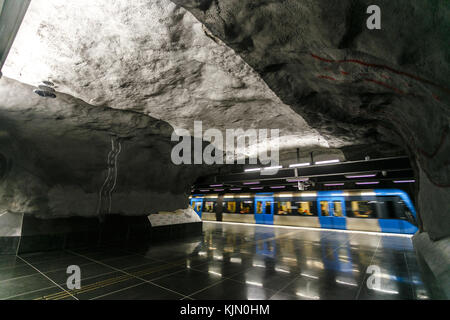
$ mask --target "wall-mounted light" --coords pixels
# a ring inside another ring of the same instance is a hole
[[[328,160],[315,162],[316,165],[325,164],[337,163],[341,161],[338,159],[334,159],[332,160]]]
[[[303,167],[311,165],[312,164],[308,162],[306,163],[302,163],[289,165],[290,168]]]
[[[282,166],[274,166],[272,167],[266,167],[262,169],[264,170],[273,170],[282,169]]]

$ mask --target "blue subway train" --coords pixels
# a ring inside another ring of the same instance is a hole
[[[373,190],[348,190],[326,191],[285,192],[273,193],[231,194],[209,194],[205,195],[199,194],[190,196],[190,203],[192,207],[204,221],[216,221],[216,209],[218,198],[222,199],[223,210],[222,221],[227,222],[235,222],[256,224],[277,225],[347,230],[405,234],[413,234],[417,231],[416,214],[414,207],[407,193],[397,189],[375,189]]]

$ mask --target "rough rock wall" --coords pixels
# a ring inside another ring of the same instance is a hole
[[[213,36],[192,14],[168,0],[71,0],[62,2],[58,0],[33,0],[24,19],[3,70],[5,76],[34,86],[44,80],[52,80],[57,86],[57,90],[74,96],[96,106],[106,106],[116,109],[136,111],[166,121],[174,127],[193,131],[194,121],[203,121],[203,129],[214,128],[221,130],[229,128],[278,128],[284,138],[279,141],[283,148],[312,146],[329,147],[329,142],[337,146],[349,145],[356,137],[343,141],[330,136],[328,141],[306,123],[304,119],[278,98],[255,71],[229,47]]]
[[[3,77],[0,81],[0,139],[1,168],[0,185],[0,212],[32,214],[40,218],[72,216],[102,216],[107,214],[144,215],[161,210],[176,210],[187,206],[190,186],[200,174],[209,170],[198,166],[177,166],[171,163],[170,154],[174,143],[170,141],[173,128],[165,122],[134,112],[93,106],[67,95],[58,93],[57,99],[43,99],[33,93],[33,87]]]
[[[369,31],[366,27],[366,9],[373,1],[359,0],[266,0],[262,1],[240,0],[173,0],[190,11],[218,38],[235,50],[264,80],[283,102],[289,105],[326,139],[332,138],[356,143],[355,136],[376,148],[380,146],[401,145],[414,161],[418,178],[419,212],[423,224],[422,229],[429,232],[432,240],[450,236],[450,140],[448,135],[450,119],[450,90],[447,82],[450,77],[450,7],[449,1],[376,1],[382,9],[382,30]]]

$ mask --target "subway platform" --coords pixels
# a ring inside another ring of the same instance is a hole
[[[98,299],[115,300],[119,299],[146,300],[160,299],[217,300],[320,300],[337,299],[360,300],[383,299],[419,300],[434,299],[430,285],[424,280],[409,235],[387,235],[358,232],[343,232],[300,228],[265,226],[210,222],[204,222],[202,236],[181,240],[152,244],[144,244],[140,247],[116,246],[106,246],[27,254],[0,256],[0,300],[76,300]],[[80,271],[80,289],[69,289],[67,283],[70,276],[67,272],[68,266],[78,266]]]

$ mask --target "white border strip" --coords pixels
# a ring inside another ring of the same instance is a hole
[[[405,234],[390,233],[372,232],[368,231],[346,230],[333,229],[319,228],[304,227],[296,226],[289,226],[275,225],[255,224],[235,222],[222,222],[214,221],[202,220],[202,222],[209,223],[223,224],[242,225],[250,226],[275,228],[294,229],[304,230],[319,231],[325,231],[345,233],[365,234],[368,235],[389,236],[411,238],[415,235]]]

